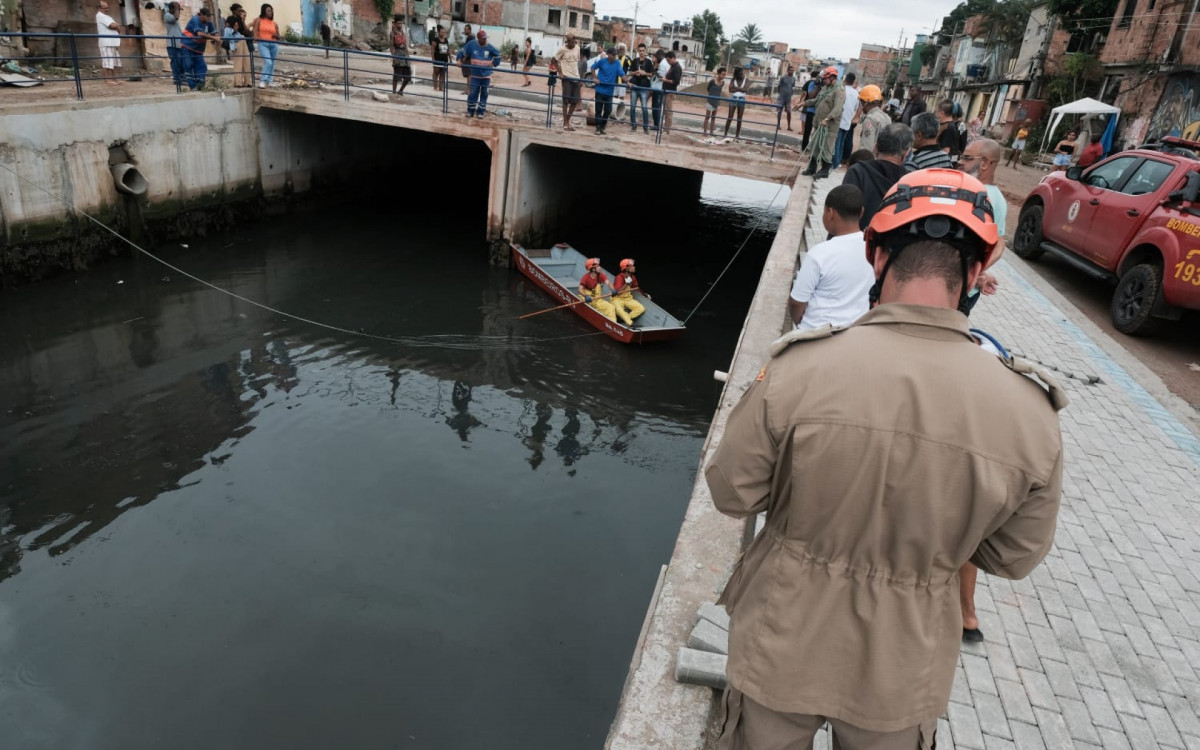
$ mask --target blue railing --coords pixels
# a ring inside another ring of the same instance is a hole
[[[466,92],[468,81],[457,62],[439,62],[427,57],[395,57],[387,53],[344,48],[331,48],[283,41],[273,42],[277,50],[302,50],[306,53],[278,61],[287,68],[274,70],[273,78],[294,86],[312,81],[340,89],[347,102],[355,92],[393,94],[392,86],[381,87],[368,80],[381,76],[381,70],[364,65],[383,62],[392,63],[394,77],[400,72],[393,65],[407,62],[412,79],[403,96],[438,101],[443,115],[452,112],[451,90]],[[697,93],[647,89],[646,120],[630,121],[631,112],[615,118],[619,107],[634,109],[634,87],[624,83],[625,101],[613,100],[613,117],[608,120],[609,125],[652,129],[656,143],[662,143],[664,133],[674,132],[704,136],[732,133],[740,120],[743,140],[769,144],[773,159],[780,137],[781,104]],[[135,80],[160,79],[172,82],[179,93],[190,85],[186,70],[178,76],[168,67],[160,72],[124,70],[107,77],[88,68],[102,64],[98,41],[103,35],[62,33],[11,33],[3,35],[24,40],[26,48],[34,40],[55,40],[55,46],[66,45],[57,55],[31,55],[16,61],[23,67],[48,68],[49,75],[40,75],[42,84],[74,85],[76,99],[85,99],[84,83],[102,80]],[[564,106],[562,75],[538,71],[509,70],[505,65],[491,69],[488,95],[505,97],[500,109],[535,113],[545,128],[552,129]],[[707,120],[703,113],[684,112],[667,115],[684,102],[712,106],[713,132],[709,133],[688,120]],[[262,83],[263,60],[260,40],[251,40],[256,46],[248,61],[249,85]],[[591,103],[595,122],[595,83],[583,80],[577,122],[586,123],[585,104]],[[160,40],[166,48],[181,38],[151,35],[121,35],[121,40]],[[240,73],[223,69],[208,69],[203,86],[208,87],[208,79],[228,79]],[[239,55],[246,51],[247,39],[238,39]],[[418,65],[430,72],[428,76],[415,75]],[[525,78],[542,83],[531,87],[523,84]],[[155,56],[167,67],[170,58]],[[231,60],[234,54],[222,51],[221,55]],[[666,118],[673,120],[668,131]],[[180,50],[180,55],[194,54]]]

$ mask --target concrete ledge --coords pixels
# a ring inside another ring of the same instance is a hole
[[[724,585],[741,551],[747,525],[716,512],[701,471],[697,476],[690,501],[663,584],[652,611],[640,655],[635,655],[636,668],[629,676],[605,747],[611,750],[641,750],[650,746],[680,750],[704,748],[711,738],[710,726],[715,705],[713,688],[680,684],[675,677],[678,651],[685,646],[702,604],[712,601]],[[812,182],[802,177],[792,189],[733,358],[728,377],[701,456],[701,470],[709,449],[719,443],[730,411],[768,359],[768,344],[785,329],[786,303],[808,215]]]

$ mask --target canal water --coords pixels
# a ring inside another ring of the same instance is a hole
[[[625,254],[637,257],[642,286],[682,318],[717,277],[752,225],[763,224],[677,343],[630,348],[610,341],[566,311],[517,320],[554,302],[513,270],[487,267],[480,223],[422,208],[398,213],[362,196],[260,221],[225,234],[155,248],[169,261],[227,290],[299,316],[398,341],[349,336],[267,312],[196,283],[146,258],[124,258],[0,295],[0,746],[47,748],[600,748],[607,732],[660,566],[669,560],[718,392],[711,371],[727,367],[787,192],[745,181],[708,177],[702,204],[666,197],[652,215],[577,222],[586,230],[564,239],[613,267]]]

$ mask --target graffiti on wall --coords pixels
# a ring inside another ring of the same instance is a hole
[[[1200,140],[1200,74],[1172,76],[1165,88],[1156,110],[1151,119],[1147,135],[1149,140],[1155,140],[1164,136],[1176,136],[1191,140]]]
[[[351,13],[351,9],[349,3],[338,0],[334,0],[328,4],[328,22],[333,31],[348,37],[353,36],[353,26]]]

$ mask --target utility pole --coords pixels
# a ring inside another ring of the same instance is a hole
[[[522,45],[525,38],[528,38],[529,30],[530,0],[525,0],[524,11],[524,23],[522,39]],[[521,43],[517,46],[521,47]]]
[[[636,41],[637,35],[637,19],[641,3],[648,5],[655,0],[648,0],[644,3],[640,2],[635,2],[631,44],[630,51],[633,51],[636,55],[636,49],[637,45]],[[674,28],[672,28],[672,33],[674,33]]]

